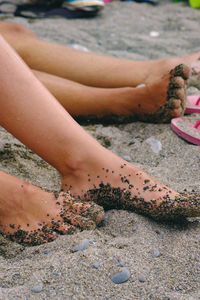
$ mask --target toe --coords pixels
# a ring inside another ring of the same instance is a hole
[[[171,109],[176,109],[182,107],[182,101],[180,99],[172,98],[174,97],[168,99],[168,107]]]
[[[182,77],[185,80],[187,80],[190,76],[191,71],[189,67],[188,66],[184,64],[181,64],[177,66],[172,70],[171,69],[170,74],[177,77],[178,76]]]
[[[176,77],[171,77],[170,80],[169,87],[172,88],[178,88],[185,87],[185,81],[182,77],[178,76]]]
[[[184,102],[186,97],[186,93],[185,88],[172,88],[174,89],[169,89],[167,92],[168,98],[172,98],[179,99]]]
[[[171,116],[175,118],[178,117],[182,116],[184,113],[184,109],[180,107],[175,109],[171,112]]]
[[[101,221],[104,215],[104,211],[102,207],[93,202],[74,202],[70,210],[73,214],[78,215],[89,218],[95,222],[98,223]]]
[[[181,100],[177,99],[173,99],[173,104],[172,102],[171,107],[174,109],[178,109],[182,107],[182,103]]]
[[[93,202],[92,203],[91,201],[90,206],[87,211],[87,215],[86,216],[91,218],[94,222],[98,224],[99,223],[100,223],[104,216],[104,209],[100,206]]]
[[[75,227],[73,225],[67,224],[63,224],[63,223],[56,229],[56,233],[57,232],[60,234],[66,235],[67,234],[71,234],[75,231]]]
[[[64,223],[68,225],[73,225],[73,226],[82,230],[87,229],[94,229],[96,228],[96,224],[92,219],[84,217],[80,215],[76,215],[71,213],[70,214],[63,216]]]

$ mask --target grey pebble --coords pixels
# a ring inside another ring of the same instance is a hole
[[[122,158],[127,161],[130,162],[131,161],[131,157],[128,155],[123,155]]]
[[[146,276],[141,274],[138,275],[138,280],[141,282],[145,282],[146,280]]]
[[[52,251],[49,250],[46,250],[42,253],[47,254],[48,254]]]
[[[132,230],[134,233],[137,229],[137,226],[133,226]]]
[[[89,240],[89,244],[94,245],[96,245],[96,242],[92,241],[94,240]]]
[[[157,235],[159,239],[162,239],[163,238],[163,234],[158,230],[156,230]]]
[[[117,273],[110,276],[110,278],[114,283],[118,284],[126,282],[130,277],[130,273],[128,269],[126,269],[122,270],[123,271]]]
[[[125,262],[120,262],[119,265],[120,267],[124,267],[125,266]]]
[[[31,291],[34,293],[40,293],[43,289],[43,283],[41,283],[31,288]]]
[[[72,250],[72,252],[75,252],[84,250],[88,248],[90,243],[88,239],[83,239],[85,240],[82,240],[80,244],[75,246]]]
[[[92,267],[96,269],[98,269],[99,265],[99,262],[96,262],[92,264]]]
[[[157,249],[155,251],[154,249],[153,257],[159,257],[160,255],[160,251],[161,250]]]

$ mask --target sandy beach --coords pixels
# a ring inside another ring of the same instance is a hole
[[[60,299],[145,300],[200,300],[200,218],[190,219],[185,225],[161,224],[141,215],[125,211],[109,210],[101,227],[94,230],[79,232],[70,236],[63,236],[50,243],[33,247],[26,247],[9,241],[0,235],[0,300],[23,299]],[[6,17],[6,21],[14,21],[27,26],[41,37],[51,41],[58,42],[72,47],[123,58],[145,60],[185,55],[200,50],[200,10],[191,9],[185,2],[174,3],[169,0],[160,0],[160,4],[156,6],[131,2],[114,2],[106,4],[100,16],[93,19],[71,20],[56,18],[52,19],[28,20],[21,18]],[[98,123],[83,127],[103,145],[126,160],[134,163],[164,183],[179,191],[187,190],[200,192],[200,148],[183,140],[172,131],[169,124],[151,124],[137,122],[128,124],[104,126]],[[26,180],[45,189],[59,191],[60,182],[59,173],[54,169],[2,128],[0,128],[0,169]],[[188,94],[200,94],[200,80],[189,80]],[[122,271],[130,278],[124,283],[116,284],[111,280],[111,276]],[[153,137],[159,144],[159,151],[155,152],[147,141]],[[74,251],[74,247],[79,245],[83,240],[86,246],[86,250]],[[198,115],[192,115],[193,120],[198,119]]]

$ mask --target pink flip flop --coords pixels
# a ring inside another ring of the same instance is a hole
[[[199,145],[200,147],[200,119],[197,123],[193,124],[187,120],[187,117],[178,117],[180,118],[175,118],[171,120],[171,126],[172,130],[178,134],[179,136],[193,144]]]
[[[200,113],[200,95],[194,95],[192,96],[187,96],[187,101],[185,110],[185,114]]]

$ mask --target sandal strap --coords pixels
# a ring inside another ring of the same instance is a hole
[[[195,105],[199,105],[200,103],[200,97],[199,97]]]
[[[195,130],[196,129],[200,126],[200,119],[194,126]]]

